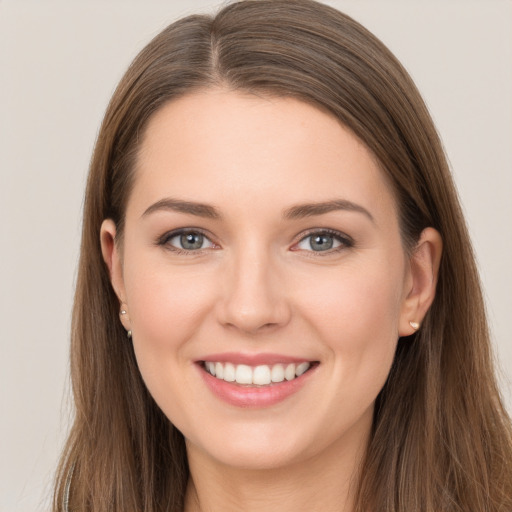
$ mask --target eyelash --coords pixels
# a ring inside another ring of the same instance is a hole
[[[354,243],[353,239],[341,232],[330,229],[316,229],[303,234],[299,240],[292,246],[295,247],[314,235],[318,236],[327,235],[335,239],[340,245],[337,247],[323,251],[306,250],[311,256],[320,257],[331,255],[353,247]],[[182,235],[189,234],[201,235],[213,245],[215,245],[204,231],[198,228],[184,228],[166,233],[157,239],[156,245],[161,246],[167,246],[168,249],[177,254],[189,255],[194,254],[200,254],[206,249],[187,250],[169,244],[169,241]],[[297,252],[301,249],[290,249]]]
[[[167,246],[167,248],[178,255],[182,254],[187,255],[196,254],[200,254],[204,249],[191,250],[183,249],[174,246],[169,244],[170,240],[179,236],[189,234],[201,235],[212,244],[215,245],[210,239],[208,235],[202,230],[198,228],[184,228],[180,229],[166,233],[157,239],[156,245],[161,246]]]
[[[330,229],[315,229],[303,234],[298,242],[294,244],[294,247],[311,237],[316,236],[328,235],[341,244],[337,247],[322,251],[305,250],[308,254],[314,257],[322,257],[327,256],[341,252],[344,250],[354,247],[354,242],[352,238],[341,232]],[[291,249],[297,251],[301,249]]]

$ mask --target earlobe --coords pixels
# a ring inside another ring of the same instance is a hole
[[[124,283],[122,263],[118,246],[116,243],[116,226],[113,220],[109,219],[105,219],[102,224],[100,232],[100,240],[103,258],[109,271],[111,283],[120,303],[120,321],[131,337],[131,323],[127,309],[125,288]]]
[[[407,280],[408,284],[402,308],[399,326],[399,336],[409,336],[419,329],[423,320],[435,297],[442,251],[442,239],[438,231],[430,227],[424,230],[410,258],[409,267],[410,279]]]

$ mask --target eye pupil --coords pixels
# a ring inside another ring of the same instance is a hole
[[[333,246],[333,237],[329,235],[325,234],[316,235],[311,237],[310,242],[311,249],[318,251],[323,251],[331,249]]]
[[[180,236],[180,241],[181,245],[184,249],[189,250],[200,249],[203,245],[204,238],[202,234],[198,233],[185,233]]]

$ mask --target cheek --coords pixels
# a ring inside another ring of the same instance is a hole
[[[160,262],[133,258],[125,267],[125,280],[134,340],[138,349],[138,359],[153,358],[157,363],[160,357],[179,357],[181,348],[186,346],[186,342],[193,337],[200,324],[200,320],[208,311],[211,306],[212,287],[210,283],[187,271],[173,269]]]
[[[401,267],[391,267],[380,263],[346,267],[335,275],[325,280],[316,281],[315,291],[305,296],[303,309],[309,324],[315,326],[317,338],[324,342],[334,361],[333,372],[341,376],[353,392],[367,391],[369,400],[373,400],[385,382],[392,363],[398,338],[398,330],[403,283]]]
[[[153,398],[165,414],[179,428],[187,425],[190,420],[189,396],[187,390],[193,389],[192,375],[196,372],[190,372],[191,354],[194,348],[198,330],[211,309],[213,287],[211,283],[197,275],[182,269],[177,270],[147,257],[137,258],[133,251],[131,261],[125,262],[125,286],[129,305],[133,336],[132,340],[139,370],[146,385]]]
[[[403,283],[403,276],[397,269],[382,264],[378,265],[355,265],[346,267],[312,283],[306,297],[307,305],[304,309],[319,318],[314,323],[335,336],[343,336],[344,332],[360,333],[368,336],[369,340],[378,337],[398,337],[398,324],[401,302]]]

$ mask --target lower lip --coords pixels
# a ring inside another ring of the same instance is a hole
[[[316,368],[315,366],[300,376],[290,381],[284,381],[280,383],[276,383],[266,386],[248,386],[224,381],[213,376],[204,369],[202,365],[198,365],[202,378],[212,393],[226,403],[239,407],[248,408],[261,408],[271,406],[283,401],[300,390],[307,381]]]

